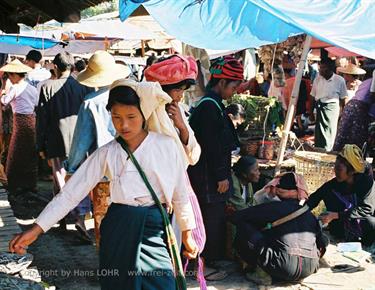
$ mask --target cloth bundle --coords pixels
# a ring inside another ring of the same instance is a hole
[[[260,190],[255,193],[254,198],[255,204],[259,204],[272,201],[280,201],[280,198],[286,199],[289,198],[294,198],[300,200],[300,201],[307,200],[308,196],[308,192],[306,182],[302,176],[293,172],[286,172],[278,175],[265,186]],[[285,189],[280,186],[280,179],[287,174],[293,174],[294,176],[297,189]]]

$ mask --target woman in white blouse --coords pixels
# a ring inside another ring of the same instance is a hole
[[[39,216],[31,229],[15,237],[9,244],[10,252],[24,253],[27,246],[36,240],[41,233],[45,232],[77,205],[96,184],[105,176],[109,176],[111,183],[110,193],[112,202],[101,225],[100,260],[100,268],[112,274],[100,277],[101,289],[131,289],[135,290],[152,289],[176,289],[176,281],[173,275],[172,265],[165,239],[165,232],[161,214],[137,169],[116,139],[97,150],[84,162],[66,184],[62,190],[47,206]],[[170,129],[169,119],[164,109],[165,103],[172,101],[161,89],[158,83],[137,83],[131,80],[115,81],[111,88],[107,108],[111,113],[114,126],[118,134],[125,142],[139,163],[161,203],[173,206],[179,225],[183,232],[182,239],[186,249],[185,255],[190,258],[195,258],[198,249],[191,237],[191,229],[196,228],[191,206],[188,200],[188,189],[183,158],[183,149]],[[164,132],[164,135],[150,131]]]
[[[159,82],[163,90],[173,99],[172,103],[168,104],[166,109],[178,133],[185,150],[188,160],[188,165],[194,165],[198,162],[201,153],[201,149],[196,139],[193,131],[189,124],[184,104],[182,102],[184,91],[190,88],[190,86],[195,84],[195,81],[198,75],[198,68],[195,60],[192,56],[173,55],[167,58],[161,59],[153,64],[145,70],[144,74],[147,81]]]
[[[2,95],[1,100],[3,106],[11,106],[13,113],[13,130],[10,142],[7,159],[6,172],[8,184],[8,188],[11,193],[15,193],[29,190],[36,191],[37,173],[36,131],[35,107],[38,105],[38,93],[36,89],[27,82],[25,80],[26,73],[33,69],[23,64],[17,58],[15,60],[4,66],[0,70],[6,73],[12,85],[7,93]]]

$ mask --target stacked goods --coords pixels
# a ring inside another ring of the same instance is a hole
[[[268,98],[259,96],[254,96],[243,94],[236,94],[230,101],[230,103],[236,103],[240,104],[244,107],[246,115],[244,124],[242,126],[244,129],[240,135],[241,147],[241,154],[246,155],[258,156],[260,152],[262,159],[272,159],[273,155],[273,142],[271,147],[266,140],[262,147],[262,139],[266,136],[270,135],[274,128],[281,125],[280,115],[281,107],[280,103],[273,97]]]
[[[274,64],[278,65],[282,64],[285,59],[285,55],[293,61],[294,65],[297,65],[300,60],[300,56],[302,55],[304,41],[305,39],[305,35],[298,35],[300,36],[290,37],[285,41],[276,45],[269,45],[263,46],[258,50],[258,54],[260,59],[264,65],[264,74],[266,78],[272,71],[271,67],[274,54],[275,56]]]
[[[279,115],[281,108],[280,104],[276,98],[272,97],[268,98],[260,96],[253,96],[245,94],[235,94],[229,102],[230,103],[236,103],[240,104],[244,107],[246,114],[244,125],[245,129],[245,135],[248,137],[253,136],[257,136],[262,137],[264,133],[263,130],[264,122],[266,122],[266,132],[270,132],[273,128],[281,125],[280,115]]]

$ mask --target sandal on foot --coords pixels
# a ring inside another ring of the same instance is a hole
[[[228,275],[226,271],[217,269],[211,268],[206,267],[204,270],[205,275],[204,276],[207,281],[221,281],[225,279]]]
[[[80,239],[81,239],[86,242],[92,244],[93,241],[92,241],[91,237],[85,228],[83,228],[78,222],[77,224],[76,222],[75,227],[79,235]]]

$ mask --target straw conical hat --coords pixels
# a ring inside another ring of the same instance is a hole
[[[344,67],[338,67],[337,70],[338,72],[346,74],[358,75],[362,75],[366,73],[366,71],[351,63],[349,63],[348,66]]]
[[[24,64],[17,59],[14,60],[8,64],[7,64],[0,68],[0,72],[1,71],[12,73],[25,73],[29,72],[33,70],[32,68]]]
[[[94,53],[90,58],[87,66],[85,70],[78,74],[77,79],[81,84],[91,87],[102,87],[107,86],[111,84],[116,80],[128,77],[130,73],[130,68],[126,66],[115,63],[115,59],[112,55],[105,51],[99,50]]]

